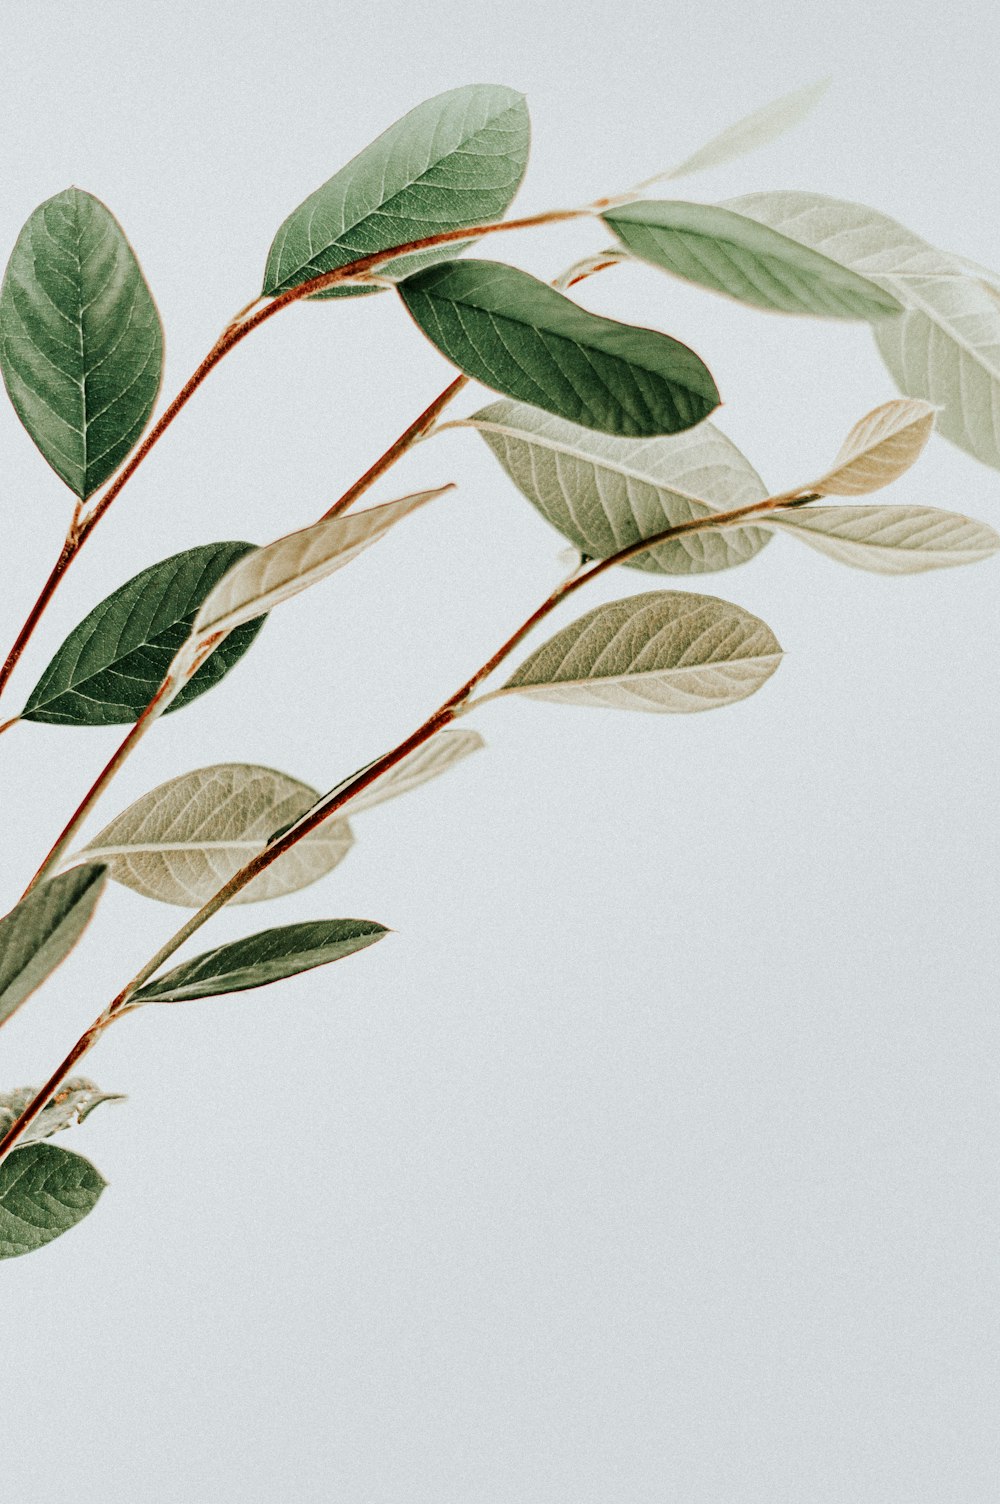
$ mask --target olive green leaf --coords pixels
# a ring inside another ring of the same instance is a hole
[[[203,638],[219,632],[228,632],[319,582],[347,564],[415,510],[452,488],[448,486],[418,493],[350,515],[338,515],[282,537],[238,560],[204,599],[194,621],[193,636]]]
[[[159,316],[137,260],[118,222],[98,199],[73,186],[40,205],[29,218],[15,243],[0,293],[0,369],[16,412],[46,461],[78,497],[85,500],[113,473],[137,442],[154,406],[162,374],[163,339]]]
[[[828,78],[784,95],[740,119],[717,135],[675,167],[646,181],[642,186],[646,187],[657,181],[673,179],[723,165],[770,143],[801,122],[813,109],[828,89],[830,82]]]
[[[988,465],[1000,469],[1000,305],[986,287],[966,273],[960,259],[940,251],[892,219],[864,206],[808,192],[758,193],[729,201],[726,206],[818,251],[878,283],[906,307],[902,314],[873,325],[878,348],[900,391],[940,407],[936,425],[947,438]]]
[[[463,372],[508,397],[519,399],[589,428],[629,436],[652,436],[688,429],[704,419],[719,404],[719,394],[709,370],[692,350],[670,337],[653,330],[616,322],[585,311],[552,287],[509,265],[488,261],[468,261],[432,267],[400,282],[398,291],[415,322],[444,355]]]
[[[236,561],[256,550],[247,542],[221,542],[198,547],[176,554],[139,573],[94,608],[64,641],[29,697],[21,719],[73,725],[127,724],[136,720],[157,691],[179,648],[188,638],[194,618],[203,601]],[[264,621],[260,616],[226,639],[170,704],[165,714],[187,704],[220,681],[246,652]]]
[[[565,628],[532,654],[495,694],[514,692],[563,703],[658,712],[699,711],[736,702],[754,693],[776,671],[782,649],[764,622],[732,603],[693,593],[666,591],[647,593],[599,606]]]
[[[25,1146],[34,1142],[38,1142],[75,1125],[82,1124],[91,1113],[106,1102],[118,1102],[126,1100],[123,1095],[103,1093],[93,1082],[81,1077],[74,1077],[67,1080],[57,1093],[22,1134],[19,1143]],[[6,1134],[23,1111],[36,1096],[38,1088],[24,1088],[0,1094],[0,1137]]]
[[[281,225],[269,252],[262,294],[271,297],[318,275],[370,254],[442,232],[500,219],[515,196],[527,164],[530,135],[528,114],[522,94],[502,86],[471,85],[436,95],[405,115],[303,202]],[[379,276],[404,275],[422,265],[456,254],[461,246],[452,244],[380,266]],[[367,289],[343,287],[320,295],[361,293]]]
[[[882,574],[906,574],[976,562],[988,557],[1000,550],[1000,535],[984,523],[944,510],[915,506],[809,506],[768,517],[768,525],[777,527],[841,563]]]
[[[219,947],[190,960],[146,984],[130,997],[129,1008],[151,1002],[172,1003],[256,988],[345,957],[380,940],[390,931],[375,922],[353,919],[341,919],[306,922],[275,928]]]
[[[46,1143],[36,1143],[12,1152],[0,1165],[0,1259],[13,1258],[39,1249],[71,1229],[94,1208],[106,1184],[99,1172],[83,1157]]]
[[[503,400],[482,409],[463,422],[477,429],[516,486],[559,532],[590,558],[603,558],[677,524],[755,503],[768,495],[766,486],[739,450],[708,420],[685,433],[651,439],[629,439],[596,433],[521,403]],[[750,559],[769,541],[769,534],[756,526],[736,527],[681,535],[627,561],[628,566],[656,573],[690,575],[725,569]]]
[[[935,409],[927,403],[916,399],[895,399],[876,408],[853,426],[829,471],[800,489],[820,495],[854,496],[869,494],[894,482],[912,466],[922,453],[934,426]]]
[[[712,205],[674,201],[638,201],[607,210],[601,216],[632,254],[680,277],[768,311],[872,321],[902,310],[898,300],[879,286],[841,264],[760,223],[728,209]]]
[[[89,863],[38,885],[0,920],[0,1027],[4,1024],[71,951],[88,923],[103,889],[107,874],[103,866]]]
[[[293,823],[321,797],[316,789],[271,768],[246,764],[217,764],[180,775],[146,793],[115,818],[72,861],[104,861],[112,878],[142,895],[187,908],[199,908],[245,864],[262,851],[275,832]],[[330,819],[295,844],[233,898],[232,904],[262,901],[296,891],[322,878],[345,857],[354,840],[346,819]]]

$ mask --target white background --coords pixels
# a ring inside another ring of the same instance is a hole
[[[397,933],[365,956],[252,995],[143,1012],[106,1039],[87,1070],[131,1098],[63,1142],[90,1154],[112,1183],[95,1214],[65,1239],[0,1271],[0,1494],[30,1504],[70,1495],[79,1504],[608,1504],[986,1503],[997,1498],[997,901],[998,564],[895,581],[849,572],[782,537],[756,562],[698,584],[764,615],[788,653],[778,675],[750,702],[710,715],[668,718],[499,701],[475,718],[490,746],[438,784],[356,820],[357,849],[324,883],[267,908],[222,915],[196,949],[265,924],[344,914],[380,919]],[[258,285],[271,235],[295,204],[408,107],[460,82],[499,81],[527,91],[535,129],[523,212],[581,202],[665,167],[746,110],[831,72],[834,87],[811,121],[761,154],[680,187],[690,197],[797,186],[874,204],[937,243],[1000,266],[998,31],[993,5],[719,3],[358,5],[7,1],[0,78],[3,255],[36,203],[74,182],[106,200],[130,234],[163,314],[169,396]],[[450,432],[410,456],[374,500],[455,478],[461,485],[332,582],[279,613],[225,684],[157,728],[110,793],[98,824],[165,777],[218,760],[268,763],[324,788],[399,738],[476,666],[557,579],[559,540],[516,493],[475,435]],[[243,345],[207,383],[86,548],[10,691],[15,710],[65,633],[109,590],[167,553],[223,537],[263,541],[315,518],[442,386],[447,370],[390,297],[291,309]],[[727,401],[719,421],[777,490],[828,462],[853,420],[894,393],[866,328],[761,315],[645,270],[605,274],[583,290],[587,306],[674,332],[708,360]],[[182,915],[113,888],[80,951],[2,1034],[2,1086],[37,1081]],[[21,725],[0,741],[4,902],[10,904],[120,733]],[[59,546],[69,497],[1,404],[3,639],[11,638]],[[1000,478],[938,439],[892,497],[998,518]],[[568,226],[491,247],[543,276],[604,242],[597,228]],[[624,570],[587,603],[656,584]]]

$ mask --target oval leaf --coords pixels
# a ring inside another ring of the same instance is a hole
[[[769,494],[763,482],[738,449],[708,421],[680,435],[638,441],[600,434],[519,403],[503,401],[488,406],[465,421],[479,432],[519,490],[563,536],[590,558],[603,558],[676,524],[761,501]],[[760,527],[735,527],[680,536],[626,561],[628,566],[656,573],[689,575],[730,568],[754,556],[770,538]]]
[[[367,920],[343,919],[307,922],[275,928],[216,948],[184,963],[142,987],[130,999],[129,1008],[149,1002],[171,1003],[208,997],[259,987],[340,959],[377,942],[389,932],[384,926]]]
[[[830,80],[826,79],[782,96],[742,118],[710,140],[676,167],[647,181],[643,186],[665,179],[673,179],[723,165],[768,144],[801,122],[812,110],[828,89]]]
[[[892,219],[867,207],[810,193],[786,192],[756,194],[729,201],[727,206],[776,229],[878,282],[906,306],[900,317],[879,321],[874,331],[880,353],[898,386],[908,396],[921,398],[940,408],[936,425],[947,438],[988,465],[1000,469],[1000,305],[980,282],[965,275],[959,259],[939,251]]]
[[[424,335],[460,370],[497,391],[592,429],[629,436],[650,436],[681,431],[701,422],[720,402],[718,391],[707,367],[690,348],[654,330],[624,324],[589,313],[546,284],[513,267],[489,261],[467,261],[425,270],[399,284],[398,292]]]
[[[749,218],[719,206],[673,201],[641,201],[608,210],[601,216],[632,254],[679,277],[769,311],[871,321],[902,310],[899,301],[874,283],[833,260]]]
[[[248,861],[261,852],[274,834],[293,823],[320,798],[318,791],[271,768],[244,764],[219,764],[186,773],[151,790],[113,819],[73,861],[104,861],[112,878],[142,895],[187,908],[199,908]],[[354,841],[347,821],[338,818],[326,821],[292,847],[234,897],[233,904],[262,901],[296,891],[323,877],[344,858]]]
[[[204,601],[194,621],[193,634],[203,637],[229,631],[314,585],[347,564],[407,516],[451,487],[417,493],[355,514],[335,516],[281,538],[251,553],[229,570]]]
[[[768,521],[839,562],[882,574],[908,574],[980,561],[1000,550],[1000,535],[985,524],[944,510],[903,506],[807,507],[784,514],[778,512]]]
[[[935,409],[923,401],[904,399],[891,401],[876,408],[857,423],[847,436],[830,470],[802,489],[822,495],[852,496],[869,494],[894,482],[913,465],[924,449],[934,425]]]
[[[46,201],[31,215],[15,243],[0,293],[0,369],[16,412],[45,459],[78,497],[85,500],[116,470],[138,440],[154,406],[162,374],[163,341],[159,315],[134,254],[118,222],[98,199],[74,187]]]
[[[528,114],[522,94],[502,86],[472,85],[442,93],[411,110],[302,203],[281,226],[269,252],[262,295],[273,296],[315,276],[376,252],[439,232],[500,219],[518,191],[527,163],[530,135]],[[453,244],[380,267],[380,276],[403,275],[423,263],[456,254],[459,247]],[[367,291],[361,287],[330,289],[342,295]]]
[[[21,719],[61,724],[84,725],[124,724],[135,721],[155,694],[180,647],[187,641],[198,608],[236,561],[257,550],[247,542],[223,542],[183,551],[141,572],[100,603],[67,637],[29,697]],[[221,680],[248,649],[264,621],[262,616],[241,628],[221,644],[167,708],[167,714],[189,703]]]
[[[559,632],[526,660],[496,693],[516,692],[563,703],[658,712],[698,711],[732,703],[753,694],[776,671],[782,649],[765,623],[736,605],[711,597],[683,592],[652,592],[599,606]]]
[[[107,874],[104,866],[92,864],[80,867],[38,885],[10,912],[0,920],[0,1026],[4,1023],[71,951],[88,923],[103,889]]]
[[[88,1116],[105,1102],[125,1101],[122,1095],[103,1093],[93,1082],[81,1077],[69,1079],[22,1134],[19,1143],[25,1146],[34,1142],[40,1142],[58,1132],[84,1122]],[[23,1111],[36,1096],[38,1088],[24,1088],[0,1095],[0,1139],[6,1134]]]
[[[477,732],[461,730],[442,730],[430,741],[415,749],[398,763],[344,804],[338,812],[338,819],[344,814],[354,815],[385,801],[402,795],[449,770],[453,765],[484,745],[482,738]]]
[[[94,1208],[107,1183],[91,1164],[81,1156],[45,1143],[37,1143],[14,1151],[0,1165],[0,1259],[12,1258],[37,1250],[72,1228]]]

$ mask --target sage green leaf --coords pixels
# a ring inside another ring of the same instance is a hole
[[[651,439],[629,439],[595,433],[522,403],[500,400],[464,420],[476,428],[517,487],[562,535],[589,557],[601,559],[671,526],[761,501],[769,494],[762,480],[734,444],[707,420],[685,433]],[[769,533],[755,526],[734,527],[682,535],[626,561],[627,566],[655,573],[690,575],[725,569],[750,559],[769,541]]]
[[[0,1165],[0,1259],[13,1258],[39,1249],[71,1229],[94,1208],[106,1184],[99,1172],[83,1157],[46,1143],[36,1143],[12,1152]]]
[[[807,507],[769,517],[769,524],[789,533],[841,563],[882,574],[908,574],[981,561],[1000,550],[1000,536],[986,524],[948,511],[924,507],[876,506]]]
[[[447,771],[458,762],[484,745],[479,733],[469,730],[442,730],[432,739],[411,752],[396,765],[346,802],[338,813],[338,819],[343,814],[354,815],[385,801],[402,795]]]
[[[88,923],[103,889],[107,874],[103,865],[88,864],[39,884],[0,920],[0,1027],[4,1024],[71,951]]]
[[[340,919],[307,922],[275,928],[221,946],[186,962],[141,987],[130,999],[130,1008],[149,1002],[172,1003],[256,988],[345,957],[382,939],[389,931],[380,924],[366,920]]]
[[[818,479],[809,483],[801,490],[824,495],[853,496],[869,494],[894,482],[913,465],[924,449],[934,425],[935,409],[927,403],[916,399],[897,399],[879,406],[856,423],[845,440],[830,470]]]
[[[985,286],[966,274],[960,259],[938,250],[890,218],[864,206],[809,193],[783,192],[756,194],[729,201],[727,206],[823,253],[878,283],[904,304],[905,312],[873,326],[878,348],[897,385],[907,396],[923,399],[940,408],[936,424],[943,435],[987,465],[1000,469],[1000,305]]]
[[[187,908],[199,908],[282,829],[292,824],[320,798],[318,790],[269,767],[237,763],[208,766],[176,777],[147,792],[109,823],[72,861],[103,861],[113,879],[144,896]],[[233,904],[258,902],[291,893],[322,878],[345,857],[354,840],[346,819],[328,819],[287,851],[233,898]]]
[[[159,316],[137,260],[118,222],[99,200],[73,186],[43,203],[29,218],[15,243],[0,293],[0,371],[17,414],[47,462],[78,497],[86,500],[118,467],[137,442],[153,409],[162,375],[163,339]]]
[[[496,693],[515,692],[562,703],[659,712],[699,711],[736,702],[756,692],[775,670],[781,658],[781,649],[767,624],[734,604],[699,594],[666,591],[647,593],[600,606],[568,625],[529,657]]]
[[[653,436],[687,429],[701,421],[719,404],[719,394],[709,370],[692,350],[670,337],[650,329],[619,323],[585,311],[552,287],[511,266],[488,261],[467,261],[429,268],[399,283],[398,291],[415,322],[444,355],[463,372],[495,390],[592,429],[629,436]]]
[[[157,691],[177,651],[188,638],[198,608],[235,562],[256,550],[247,542],[221,542],[198,547],[176,554],[139,573],[93,609],[65,640],[29,697],[21,719],[71,725],[124,724],[135,721]],[[167,708],[167,714],[190,702],[220,681],[246,652],[264,621],[261,616],[227,637]]]
[[[645,181],[643,187],[664,179],[673,179],[723,165],[768,144],[801,122],[813,109],[828,89],[830,80],[825,79],[784,95],[742,118],[714,137],[673,169]]]
[[[512,89],[490,85],[471,85],[436,95],[405,115],[300,205],[282,224],[271,247],[264,276],[263,296],[271,296],[367,255],[445,231],[501,219],[514,197],[525,172],[531,132],[524,97]],[[453,255],[461,248],[453,244],[380,266],[379,276],[403,275],[430,261]],[[350,294],[366,290],[344,288],[329,291]]]
[[[19,1143],[23,1146],[46,1139],[56,1133],[84,1122],[91,1113],[106,1102],[124,1101],[125,1097],[119,1094],[104,1093],[92,1082],[81,1076],[69,1079],[22,1134]],[[39,1088],[31,1087],[0,1094],[0,1139],[6,1134],[36,1095]]]
[[[882,288],[843,265],[754,220],[719,206],[673,201],[640,201],[609,209],[601,216],[632,254],[689,281],[769,311],[873,321],[902,309],[898,300]]]
[[[350,562],[411,513],[452,487],[448,486],[415,494],[356,513],[335,516],[283,537],[249,554],[234,565],[204,600],[194,622],[194,634],[203,638],[219,632],[228,632],[322,580]]]

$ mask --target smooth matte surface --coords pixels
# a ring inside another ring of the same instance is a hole
[[[766,619],[788,654],[773,680],[743,705],[683,719],[582,710],[503,697],[471,719],[490,744],[436,783],[355,819],[356,849],[320,886],[216,921],[193,952],[269,925],[340,915],[370,916],[396,931],[369,951],[265,993],[138,1011],[85,1062],[88,1077],[131,1098],[59,1141],[91,1157],[110,1183],[92,1217],[46,1250],[0,1265],[0,1319],[7,1373],[0,1428],[3,1498],[40,1504],[65,1491],[86,1504],[987,1504],[998,1477],[998,710],[1000,562],[898,580],[851,572],[782,536],[745,567],[696,581]],[[165,394],[173,394],[235,310],[256,293],[273,233],[295,205],[403,111],[436,91],[483,78],[526,90],[535,127],[523,212],[579,202],[670,166],[744,111],[830,72],[834,87],[810,121],[754,157],[676,186],[686,200],[796,187],[870,203],[930,239],[1000,267],[996,9],[976,0],[949,15],[927,4],[714,5],[390,4],[365,13],[340,5],[10,0],[4,11],[2,247],[38,202],[75,181],[107,202],[132,238],[167,329]],[[457,479],[460,486],[326,584],[281,611],[221,686],[155,728],[94,820],[94,832],[145,790],[196,765],[250,760],[325,787],[375,756],[466,676],[559,577],[559,541],[472,433],[454,431],[417,449],[373,501]],[[444,385],[446,369],[390,295],[292,309],[269,323],[214,374],[89,543],[11,691],[14,710],[69,629],[110,589],[158,558],[222,537],[265,539],[312,522]],[[581,292],[588,308],[666,329],[706,358],[726,399],[717,420],[774,488],[823,471],[857,417],[895,393],[864,327],[770,317],[645,269],[604,273]],[[84,946],[2,1033],[2,1090],[37,1079],[176,922],[177,911],[110,886]],[[24,725],[0,738],[6,901],[12,901],[121,732]],[[2,404],[3,638],[9,639],[58,551],[68,496]],[[894,499],[1000,519],[1000,477],[937,439]],[[493,241],[490,251],[549,277],[608,236],[573,225]],[[599,587],[587,606],[643,588],[632,571]]]

